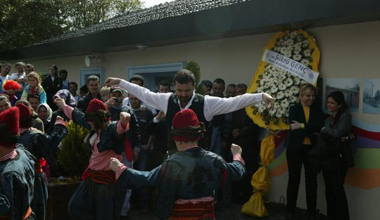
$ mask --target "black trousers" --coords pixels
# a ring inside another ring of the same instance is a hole
[[[349,213],[348,203],[344,188],[344,182],[348,168],[344,159],[345,158],[339,157],[339,165],[333,170],[322,169],[323,176],[325,184],[325,192],[327,207],[327,214],[329,220],[350,220]]]
[[[310,216],[314,216],[316,212],[317,188],[317,174],[313,168],[312,164],[309,160],[307,155],[310,150],[312,146],[310,145],[303,145],[302,148],[295,150],[288,148],[286,154],[287,158],[289,179],[288,178],[287,197],[287,213],[293,213],[295,212],[301,176],[301,170],[303,164],[305,171],[306,200],[307,202],[307,209]]]

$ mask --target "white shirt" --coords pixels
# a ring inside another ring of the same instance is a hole
[[[230,113],[251,105],[254,103],[262,101],[262,93],[258,93],[254,94],[247,93],[245,94],[229,98],[222,98],[211,96],[206,95],[204,101],[204,116],[207,121],[211,121],[214,116],[222,114]],[[143,87],[128,82],[124,80],[121,80],[120,85],[121,88],[127,90],[131,94],[137,97],[146,104],[151,106],[162,111],[166,114],[167,110],[169,97],[173,94],[171,93],[155,93]],[[181,109],[187,109],[191,106],[194,97],[194,93],[192,97],[187,105],[183,108],[181,108],[180,102],[178,104]]]
[[[9,78],[10,80],[23,79],[26,77],[26,73],[25,72],[21,75],[17,75],[19,74],[16,72],[14,73],[12,73]]]
[[[3,81],[3,83],[9,79],[9,75],[7,75],[4,77],[0,75],[0,79],[2,83]]]

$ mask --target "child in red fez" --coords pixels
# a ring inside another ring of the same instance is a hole
[[[64,99],[56,98],[55,102],[59,108],[63,110],[66,116],[71,119],[77,124],[91,130],[91,132],[86,141],[92,153],[90,158],[88,167],[82,176],[83,181],[71,199],[68,206],[69,213],[72,219],[107,219],[111,220],[118,219],[120,214],[124,199],[126,194],[126,190],[122,191],[117,191],[116,187],[117,183],[116,181],[118,177],[114,172],[109,170],[109,160],[114,157],[122,160],[122,152],[125,151],[131,152],[131,145],[127,146],[125,139],[129,126],[130,114],[121,111],[119,121],[111,121],[107,106],[100,99],[92,99],[85,113],[76,108],[66,105]]]
[[[17,92],[22,88],[20,84],[19,84],[15,81],[11,80],[7,80],[3,85],[3,92],[8,95],[9,99],[10,103],[11,101],[11,106],[14,106],[18,99],[16,95],[14,94]]]
[[[3,199],[8,202],[9,208],[0,214],[0,219],[26,219],[30,220],[34,219],[34,214],[31,206],[33,195],[33,188],[35,172],[34,167],[34,157],[22,147],[16,147],[19,136],[19,109],[15,107],[11,107],[0,113],[0,191],[0,195],[3,195]]]
[[[157,214],[160,219],[170,219],[174,220],[185,219],[215,219],[214,210],[214,193],[220,186],[224,189],[231,186],[230,181],[239,181],[243,176],[245,172],[244,161],[241,157],[242,150],[239,146],[232,144],[231,149],[234,160],[232,163],[227,163],[219,156],[202,148],[197,146],[197,142],[203,135],[204,129],[193,110],[188,109],[177,112],[173,119],[172,136],[176,144],[178,151],[169,158],[161,165],[150,172],[139,171],[126,167],[115,158],[111,158],[110,163],[110,169],[116,172],[120,176],[118,181],[121,189],[128,187],[158,186]]]

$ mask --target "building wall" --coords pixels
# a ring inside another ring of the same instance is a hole
[[[103,54],[103,61],[92,66],[104,68],[106,76],[127,77],[126,68],[133,66],[149,65],[196,60],[201,68],[201,78],[212,80],[218,77],[223,78],[227,83],[238,83],[242,82],[249,84],[261,57],[265,44],[274,33],[209,41],[204,41],[138,50],[111,53]],[[380,43],[380,21],[365,23],[316,28],[307,30],[314,36],[321,51],[320,73],[323,78],[329,77],[340,78],[360,78],[362,86],[364,78],[380,78],[380,72],[378,66]],[[377,219],[380,214],[378,203],[380,196],[380,163],[378,159],[380,155],[380,142],[379,138],[380,126],[380,116],[372,114],[363,114],[361,109],[363,93],[362,88],[360,94],[359,113],[352,113],[354,126],[362,131],[356,143],[358,147],[356,155],[356,168],[350,168],[346,183],[346,188],[352,220],[368,220]],[[283,145],[279,145],[276,152],[276,159],[270,167],[272,178],[272,186],[267,198],[277,202],[286,202],[287,169]],[[46,71],[51,63],[55,63],[60,68],[66,68],[69,72],[69,79],[73,81],[79,81],[79,70],[85,67],[83,55],[75,57],[32,61],[38,71]],[[324,192],[323,179],[319,175],[318,209],[325,213],[326,208],[324,200]],[[300,189],[298,206],[305,208],[304,184],[302,181]]]

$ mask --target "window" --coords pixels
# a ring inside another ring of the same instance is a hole
[[[133,75],[140,75],[144,77],[145,81],[144,86],[154,92],[158,91],[157,90],[158,83],[163,80],[167,81],[172,82],[174,75],[180,70],[184,68],[184,62],[175,62],[177,63],[173,63],[154,65],[137,66],[129,67],[127,69],[127,77],[128,81]],[[173,89],[172,87],[171,90]]]
[[[105,77],[104,70],[103,68],[83,68],[85,69],[80,69],[80,84],[79,88],[86,84],[88,76],[94,75],[98,76],[100,80],[100,83],[102,86],[105,80],[104,77]]]

